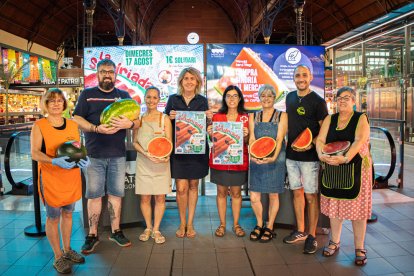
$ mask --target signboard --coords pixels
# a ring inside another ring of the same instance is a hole
[[[26,52],[16,50],[11,48],[7,48],[2,46],[0,50],[1,50],[1,55],[2,63],[5,67],[5,71],[7,72],[11,70],[15,71],[23,67],[21,71],[17,76],[11,86],[31,86],[54,85],[56,84],[57,78],[56,69],[57,71],[57,65],[55,61],[45,58]]]
[[[83,85],[83,78],[73,77],[59,77],[58,80],[58,85],[61,86],[72,86],[77,87]]]
[[[206,145],[206,116],[205,112],[177,111],[175,119],[175,154],[204,154]]]
[[[213,164],[228,165],[243,165],[243,122],[213,122],[212,128],[213,134],[213,143],[212,152]]]
[[[117,78],[115,86],[130,93],[131,97],[141,104],[141,111],[145,113],[144,95],[145,89],[151,86],[155,86],[159,88],[161,92],[161,100],[158,106],[158,110],[163,111],[165,108],[168,96],[177,92],[177,79],[182,69],[190,66],[196,68],[204,75],[204,52],[203,45],[146,45],[144,46],[125,46],[103,47],[85,48],[84,53],[84,84],[85,88],[96,86],[99,84],[96,76],[97,64],[102,59],[107,58],[111,59],[117,66],[116,70]]]
[[[229,85],[236,85],[242,90],[244,97],[246,110],[259,110],[261,107],[257,92],[262,85],[269,84],[273,86],[277,93],[277,99],[275,107],[281,110],[285,110],[285,97],[287,93],[296,89],[293,79],[293,73],[295,68],[299,65],[305,65],[309,67],[313,75],[313,80],[310,88],[322,97],[324,96],[324,47],[318,46],[274,45],[242,44],[207,44],[207,95],[209,102],[209,107],[215,111],[221,107],[222,95],[225,89]]]

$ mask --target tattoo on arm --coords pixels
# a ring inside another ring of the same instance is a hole
[[[116,219],[116,216],[113,205],[109,200],[108,203],[108,210],[110,218],[111,224],[113,220]]]
[[[99,216],[96,214],[91,214],[88,219],[89,221],[89,227],[91,228],[98,225],[99,220]]]

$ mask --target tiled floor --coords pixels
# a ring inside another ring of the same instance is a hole
[[[129,228],[124,231],[134,244],[128,248],[121,248],[107,239],[108,232],[100,233],[101,242],[97,247],[95,253],[86,257],[86,264],[73,266],[74,275],[198,275],[373,275],[414,275],[414,202],[405,203],[375,204],[373,209],[379,217],[378,222],[368,225],[366,244],[369,261],[365,267],[360,268],[353,265],[353,242],[352,229],[349,222],[345,223],[342,235],[340,254],[330,258],[321,257],[321,248],[313,255],[302,255],[303,244],[287,245],[282,242],[282,238],[290,232],[286,229],[277,229],[277,238],[270,243],[264,244],[249,241],[248,237],[238,238],[231,232],[231,214],[228,210],[227,234],[222,238],[214,237],[214,231],[219,223],[214,196],[200,197],[197,209],[195,224],[198,235],[193,239],[177,239],[174,233],[179,222],[175,203],[169,203],[161,228],[163,233],[167,238],[167,243],[158,246],[151,240],[147,242],[140,242],[137,237],[144,227]],[[56,275],[52,265],[53,254],[46,238],[32,238],[24,235],[24,228],[34,223],[33,211],[6,210],[18,205],[31,210],[31,199],[27,197],[5,196],[0,202],[0,242],[0,275]],[[74,218],[72,247],[78,250],[82,245],[85,234],[78,205]],[[241,224],[248,232],[255,226],[254,216],[247,200],[243,203]],[[320,247],[328,241],[328,236],[320,234],[317,238]],[[375,194],[376,198],[386,197],[390,198],[394,196],[392,192],[383,194]]]

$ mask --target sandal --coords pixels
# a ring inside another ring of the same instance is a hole
[[[263,233],[259,242],[264,243],[270,242],[273,238],[275,235],[272,230],[266,227],[264,228],[263,229]]]
[[[152,229],[151,228],[147,228],[143,231],[144,232],[140,234],[139,239],[140,241],[144,241],[142,242],[149,241],[147,240],[151,237],[152,233]]]
[[[166,240],[164,236],[162,235],[160,231],[153,231],[151,236],[154,240],[156,244],[163,244]]]
[[[180,225],[176,232],[176,237],[180,238],[184,238],[184,237],[186,234],[186,226],[184,225]]]
[[[239,225],[238,224],[234,226],[233,227],[232,229],[233,231],[237,237],[243,237],[245,236],[245,232],[243,228]]]
[[[250,234],[250,240],[252,241],[256,241],[260,240],[263,233],[263,228],[257,225],[256,225],[253,230]]]
[[[215,234],[218,237],[223,237],[225,235],[226,229],[224,225],[218,225],[220,226],[216,229]]]
[[[367,250],[365,249],[355,249],[355,264],[358,266],[362,266],[366,264],[367,262],[367,255],[366,257]],[[358,256],[358,253],[364,254],[362,256]]]
[[[331,240],[330,239],[328,246],[326,246],[323,248],[322,255],[326,257],[333,256],[339,250],[340,246],[340,242],[336,243]],[[332,246],[334,247],[331,247]]]
[[[196,236],[196,232],[193,227],[192,225],[187,225],[187,229],[186,236],[189,238],[194,238]]]

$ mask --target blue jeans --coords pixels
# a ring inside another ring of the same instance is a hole
[[[90,158],[91,163],[87,170],[87,179],[86,192],[85,197],[89,199],[99,198],[107,194],[119,197],[123,197],[125,193],[125,181],[126,161],[126,157],[120,157],[116,158]]]
[[[63,213],[63,211],[67,213],[72,213],[75,207],[75,203],[70,204],[65,206],[59,207],[52,207],[48,205],[46,201],[45,202],[46,212],[46,216],[51,219],[56,219],[60,217],[61,213],[61,210]]]
[[[318,193],[318,178],[320,165],[319,161],[312,162],[294,161],[296,160],[286,159],[286,163],[288,175],[289,185],[291,190],[295,190],[303,188],[305,193],[309,194],[313,194]]]

